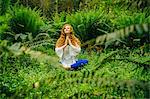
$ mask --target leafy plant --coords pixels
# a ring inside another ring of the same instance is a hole
[[[8,23],[11,17],[10,14],[6,14],[2,16],[0,16],[0,39],[5,39],[6,37],[6,33],[9,29]]]
[[[23,33],[21,34],[26,34],[27,32],[32,33],[33,37],[34,37],[40,32],[40,28],[43,24],[44,26],[44,23],[41,16],[40,15],[40,11],[35,8],[32,11],[32,9],[28,7],[29,8],[26,8],[22,6],[18,7],[14,7],[12,13],[12,18],[10,20],[10,27],[13,32],[17,34]]]
[[[47,33],[42,33],[38,34],[33,40],[32,35],[31,38],[28,34],[29,37],[27,38],[30,38],[29,41],[23,42],[22,45],[30,48],[34,48],[45,45],[49,45],[53,47],[55,42],[56,42],[54,38],[53,40]]]
[[[105,46],[106,46],[112,43],[114,44],[113,42],[117,43],[118,42],[116,41],[121,42],[125,39],[128,38],[130,38],[130,35],[132,39],[127,39],[129,40],[140,39],[140,43],[141,42],[140,44],[149,43],[150,42],[149,39],[149,24],[138,24],[136,25],[132,25],[130,26],[115,32],[103,35],[96,38],[96,43],[99,44],[97,43],[101,44],[105,44]],[[135,45],[130,45],[133,46]]]
[[[3,83],[0,86],[2,90],[1,93],[3,96],[2,98],[10,98],[14,97],[21,98],[34,98],[32,97],[41,98],[39,97],[46,98],[82,98],[80,97],[87,98],[91,98],[95,97],[96,98],[100,97],[104,98],[111,98],[130,97],[134,98],[138,97],[143,98],[149,98],[147,91],[149,91],[149,82],[150,78],[149,67],[145,69],[143,67],[141,64],[145,63],[148,64],[149,62],[149,58],[147,54],[140,56],[137,50],[130,51],[126,51],[122,49],[114,51],[110,51],[108,50],[100,54],[93,52],[89,55],[86,51],[84,54],[80,54],[78,58],[85,58],[89,60],[89,64],[83,67],[82,69],[74,71],[67,71],[63,69],[59,68],[58,61],[55,55],[49,56],[38,51],[34,51],[26,47],[23,55],[19,56],[8,56],[4,55],[1,57],[2,63],[1,70],[3,70],[2,76],[0,78]],[[51,49],[52,53],[55,52]],[[50,49],[45,49],[48,51]],[[8,89],[6,90],[3,89]]]
[[[104,14],[102,10],[103,9],[101,9],[94,11],[95,10],[85,11],[81,11],[77,12],[74,14],[68,15],[66,18],[66,22],[71,24],[74,28],[76,34],[80,37],[81,41],[83,41],[83,42],[88,40],[92,38],[95,38],[97,35],[104,34],[103,30],[104,31],[105,31],[105,26],[108,30],[108,27],[106,25],[107,23],[103,23],[104,21],[105,20],[105,22],[107,22],[107,18],[106,20],[103,18],[105,18],[105,15],[102,14]],[[104,28],[102,28],[103,26]],[[101,30],[103,31],[100,31]]]
[[[99,8],[101,9],[86,11],[79,11],[75,13],[70,14],[66,14],[68,13],[63,12],[59,14],[56,13],[54,17],[52,19],[52,27],[57,31],[53,34],[55,34],[57,38],[58,38],[60,31],[60,30],[65,23],[68,23],[72,25],[74,29],[75,33],[75,35],[79,37],[82,42],[89,40],[92,38],[94,38],[99,35],[102,34],[104,34],[111,30],[110,25],[112,25],[109,19],[107,19],[104,13],[102,8]]]
[[[10,0],[1,0],[0,3],[0,15],[4,15],[7,11],[9,7],[10,3]]]
[[[113,10],[115,11],[109,14],[114,14],[114,18],[116,19],[111,19],[111,21],[114,25],[116,28],[117,29],[123,28],[130,25],[135,24],[150,23],[149,18],[150,17],[145,15],[147,14],[143,12],[144,13],[138,12],[131,13],[130,11],[123,11]]]
[[[1,33],[9,33],[9,38],[14,38],[17,42],[21,39],[24,41],[20,42],[15,43],[9,41],[12,40],[0,40],[0,88],[0,97],[3,99],[10,98],[14,98],[18,99],[23,98],[42,98],[47,99],[52,98],[84,98],[82,99],[91,98],[135,98],[150,98],[149,94],[150,90],[150,71],[149,34],[149,23],[150,18],[148,13],[135,10],[129,11],[126,6],[124,9],[119,9],[123,6],[134,1],[116,0],[115,1],[109,0],[79,0],[79,2],[82,2],[81,6],[90,7],[90,8],[81,9],[74,13],[68,13],[64,12],[60,13],[56,13],[54,15],[50,21],[41,19],[42,18],[38,19],[40,14],[37,15],[37,10],[28,8],[20,7],[13,7],[14,11],[11,12],[13,18],[9,16],[8,20],[4,16],[0,17],[0,27],[6,24],[8,27],[0,28]],[[98,47],[102,45],[107,46],[114,46],[114,44],[124,46],[119,49],[115,48],[116,49],[107,48],[101,52],[95,51],[88,52],[83,50],[77,59],[88,59],[89,63],[83,67],[73,71],[67,71],[62,68],[56,55],[54,49],[55,40],[58,38],[60,31],[64,23],[70,23],[74,28],[75,32],[82,42],[87,41],[86,44],[90,44]],[[26,5],[30,4],[34,2],[41,6],[37,0],[21,0]],[[129,49],[128,47],[122,45],[122,43],[131,43],[131,46],[141,46],[133,49]],[[9,27],[7,24],[10,17],[11,19],[10,24],[12,31],[6,32]],[[62,1],[65,4],[64,0],[59,0],[56,5],[61,4]],[[45,0],[45,3],[52,2],[52,1]],[[57,6],[58,12],[62,9]],[[139,4],[141,0],[136,0]],[[92,2],[93,5],[87,4]],[[67,1],[71,4],[71,0]],[[147,47],[147,51],[143,50]],[[96,3],[100,3],[96,6],[95,5]],[[29,14],[28,11],[33,13]],[[11,34],[14,37],[10,37]],[[46,7],[50,6],[48,4]],[[35,27],[32,25],[37,25]],[[15,29],[13,30],[13,25]],[[78,2],[78,0],[74,2]],[[34,17],[34,13],[36,13]],[[34,33],[32,37],[32,33]]]
[[[148,44],[150,42],[149,39],[150,35],[149,34],[149,24],[135,24],[137,25],[132,25],[122,29],[106,34],[98,36],[97,37],[97,38],[92,39],[82,44],[82,46],[88,45],[93,46],[90,48],[95,47],[98,45],[102,46],[104,45],[106,49],[108,46],[112,46],[114,47],[119,46],[121,45],[123,47],[121,44],[125,44],[124,45],[132,47],[132,48],[143,45],[145,46],[147,46],[143,44]]]

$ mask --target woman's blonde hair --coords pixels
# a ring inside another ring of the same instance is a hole
[[[70,35],[71,34],[69,38],[70,39],[72,44],[75,46],[76,46],[76,43],[80,46],[81,43],[79,39],[75,37],[74,33],[73,28],[70,24],[65,24],[61,30],[61,34],[59,38],[56,43],[56,47],[60,47],[64,45],[65,44],[66,34],[65,35],[64,30],[66,26],[70,26],[70,33],[71,31]]]

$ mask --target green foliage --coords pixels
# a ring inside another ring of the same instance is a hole
[[[10,42],[7,40],[0,40],[0,57],[5,56],[12,56],[10,55],[15,56],[17,56],[23,53],[22,52],[20,49],[21,45],[21,43],[16,43],[12,44],[12,42]]]
[[[105,16],[103,16],[103,12],[101,8],[100,10],[96,11],[93,10],[89,11],[81,11],[74,13],[76,14],[68,15],[66,18],[67,23],[70,23],[74,28],[76,34],[79,35],[80,39],[83,41],[90,40],[88,39],[94,38],[98,35],[100,35],[100,32],[98,30],[103,23],[102,23],[104,19]]]
[[[47,18],[51,18],[52,15],[56,13],[60,13],[64,11],[67,12],[71,13],[79,10],[81,11],[87,9],[85,10],[89,9],[87,10],[94,9],[100,9],[98,8],[103,7],[106,9],[104,10],[108,12],[114,9],[115,8],[131,10],[139,11],[143,11],[145,8],[149,8],[150,3],[149,0],[129,0],[131,1],[123,0],[114,0],[116,1],[110,0],[40,0],[42,1],[34,0],[30,0],[26,1],[22,0],[19,0],[20,4],[23,4],[25,6],[29,6],[33,8],[36,7],[40,8],[42,11],[44,16],[45,15],[49,17]]]
[[[124,28],[124,27],[135,24],[150,23],[149,18],[149,16],[146,16],[146,13],[138,12],[134,12],[134,13],[130,11],[119,11],[119,9],[115,9],[113,13],[112,11],[109,16],[111,18],[111,22],[115,25],[113,26],[117,28],[116,29]]]
[[[46,53],[47,55],[54,56],[55,54],[54,49],[54,45],[52,48],[52,46],[47,44],[47,45],[40,46],[33,48],[33,50],[40,51]]]
[[[8,22],[11,17],[10,14],[6,14],[2,16],[0,16],[0,39],[4,39],[5,37],[6,32],[5,34],[5,32],[9,30]]]
[[[53,25],[57,32],[53,34],[59,35],[60,30],[62,26],[64,23],[68,23],[72,25],[74,28],[75,32],[82,42],[84,42],[103,34],[107,34],[112,32],[117,29],[121,29],[134,24],[138,24],[149,23],[150,18],[149,15],[148,16],[146,12],[141,12],[137,11],[133,12],[125,9],[120,10],[120,8],[119,7],[113,8],[108,12],[109,11],[105,10],[105,7],[101,6],[100,8],[96,8],[96,9],[80,11],[70,14],[68,14],[64,12],[60,14],[56,14],[53,18],[54,23],[52,26],[53,28]],[[147,9],[146,11],[148,11]],[[58,37],[57,35],[56,37]]]
[[[33,68],[37,69],[38,65],[36,61],[29,59],[31,58],[27,55],[23,55],[18,57],[8,56],[4,55],[6,56],[1,57],[1,62],[2,62],[0,66],[1,70],[0,75],[1,73],[0,79],[2,83],[0,85],[1,92],[0,93],[1,94],[0,97],[3,98],[10,97],[14,97],[15,95],[16,99],[18,97],[22,97],[25,95],[19,95],[19,92],[20,94],[25,92],[26,87],[28,86],[26,82],[25,83],[24,78],[21,77],[19,73],[21,69],[26,69],[26,70],[30,68],[30,69]]]
[[[0,15],[4,15],[7,11],[9,7],[10,3],[10,0],[1,0],[0,3]]]
[[[79,7],[80,2],[83,2],[80,0],[40,0],[42,1],[34,0],[30,0],[26,1],[22,0],[19,0],[19,3],[24,5],[25,6],[30,6],[32,8],[36,7],[40,8],[41,11],[42,9],[42,14],[48,17],[49,18],[51,18],[54,13],[59,13],[63,11],[67,12],[71,12],[76,11],[80,8]]]
[[[144,65],[138,64],[141,63],[150,62],[149,55],[144,54],[143,56],[140,56],[139,49],[131,51],[127,51],[122,49],[123,50],[110,51],[108,50],[103,53],[99,54],[93,52],[89,55],[88,53],[80,54],[78,58],[85,58],[89,60],[89,64],[83,68],[79,70],[73,71],[67,71],[61,68],[57,68],[54,64],[52,65],[48,63],[41,63],[37,60],[32,59],[26,54],[17,57],[11,56],[5,56],[5,55],[1,57],[2,62],[1,66],[2,74],[0,78],[2,82],[0,88],[4,90],[1,91],[1,97],[4,98],[61,98],[94,98],[92,97],[99,98],[97,97],[106,98],[123,98],[121,97],[128,98],[149,98],[149,94],[146,92],[149,92],[149,82],[150,78],[149,67],[144,69]],[[128,61],[127,58],[131,60],[133,61]],[[138,60],[138,63],[133,62]]]
[[[12,7],[11,16],[3,10],[4,15],[0,17],[0,90],[0,98],[4,99],[9,98],[15,99],[22,98],[36,98],[34,99],[42,98],[46,99],[53,98],[84,98],[82,99],[91,98],[134,98],[150,98],[149,94],[150,90],[150,64],[149,26],[150,18],[149,14],[148,1],[144,1],[138,0],[134,1],[118,0],[113,1],[111,0],[67,0],[65,3],[64,0],[40,0],[40,2],[36,0],[19,0],[19,4],[21,1],[25,6],[29,5],[34,9],[23,7]],[[89,63],[83,67],[73,71],[67,71],[61,68],[60,64],[54,50],[54,45],[60,34],[60,30],[65,23],[69,23],[73,26],[75,33],[80,39],[82,43],[86,41],[92,43],[91,45],[100,47],[101,44],[106,46],[111,45],[116,48],[110,49],[110,48],[104,50],[100,53],[91,51],[91,53],[84,51],[78,56],[78,59],[88,59]],[[49,17],[50,21],[42,18],[39,10],[35,9],[35,5],[42,9],[43,15],[54,15]],[[134,49],[130,49],[127,47],[122,45],[122,43],[130,43],[130,46]],[[121,49],[117,49],[115,45],[121,45]],[[18,43],[9,42],[14,40]],[[140,5],[147,5],[143,7]],[[16,3],[16,0],[12,1]],[[6,39],[8,40],[1,40]]]
[[[56,14],[53,18],[54,23],[51,24],[53,24],[53,28],[54,28],[59,32],[62,27],[64,23],[68,23],[72,25],[74,29],[75,33],[75,35],[76,35],[80,38],[81,42],[82,40],[83,42],[95,37],[101,34],[108,33],[105,31],[110,31],[110,29],[111,29],[109,25],[110,25],[112,24],[108,22],[110,22],[109,19],[107,19],[102,10],[103,10],[102,8],[98,10],[83,11],[79,11],[75,13],[71,14],[67,14],[64,12],[60,14]],[[57,33],[58,36],[60,34],[58,33]]]
[[[48,33],[49,35],[50,33],[51,37],[55,38],[59,38],[62,26],[67,22],[65,22],[66,20],[67,13],[65,12],[63,12],[59,14],[57,13],[55,13],[54,16],[53,15],[51,22],[50,20],[51,24],[51,28],[54,30],[50,30]]]
[[[31,8],[26,8],[22,6],[18,7],[14,7],[12,13],[12,18],[10,20],[10,25],[11,29],[14,33],[18,34],[23,33],[21,34],[26,34],[27,32],[32,33],[33,37],[34,37],[40,32],[40,28],[43,24],[44,26],[44,23],[41,16],[40,15],[40,11],[36,9],[36,8],[32,10]]]
[[[140,10],[140,11],[146,8],[150,8],[149,7],[150,2],[147,0],[127,0],[129,1],[125,0],[113,0],[115,1],[111,0],[90,0],[90,2],[87,2],[87,7],[88,5],[87,9],[90,8],[98,8],[100,6],[105,6],[105,9],[108,10],[112,9],[113,8],[117,8],[124,9],[124,8],[128,10]],[[87,1],[89,0],[85,0]]]
[[[137,25],[132,25],[123,29],[121,29],[117,31],[107,34],[101,35],[96,38],[96,45],[105,45],[106,48],[109,45],[119,45],[119,43],[126,43],[124,44],[129,45],[133,47],[136,42],[137,44],[136,43],[136,47],[137,45],[143,45],[144,43],[148,43],[150,42],[149,39],[150,36],[149,31],[150,31],[149,28],[149,24],[135,24]],[[137,42],[138,42],[140,43],[138,44]],[[129,41],[131,42],[128,42]]]
[[[44,45],[49,45],[54,46],[54,39],[53,39],[46,33],[40,33],[33,39],[34,38],[30,35],[28,35],[28,37],[29,41],[23,42],[22,46],[23,45],[27,47],[33,48]]]

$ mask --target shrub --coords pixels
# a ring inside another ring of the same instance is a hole
[[[23,33],[21,34],[26,34],[27,32],[32,33],[33,37],[34,37],[40,32],[40,28],[43,24],[44,26],[44,23],[41,16],[40,15],[40,11],[35,8],[33,10],[30,8],[26,8],[22,6],[18,7],[14,7],[12,13],[12,18],[10,20],[10,27],[13,32],[17,34]]]
[[[147,17],[146,12],[133,12],[126,10],[127,11],[122,11],[119,9],[115,9],[110,13],[108,14],[110,15],[108,15],[111,20],[111,21],[114,25],[114,29],[118,29],[126,27],[130,25],[136,24],[149,23],[150,23],[150,16],[148,16]]]
[[[110,20],[106,18],[106,14],[104,13],[102,8],[97,10],[83,11],[79,11],[75,13],[69,14],[63,13],[65,12],[58,14],[54,14],[56,15],[52,18],[53,22],[52,24],[56,31],[54,34],[56,34],[58,36],[60,32],[60,30],[62,27],[64,23],[68,23],[72,25],[74,29],[75,33],[80,39],[83,42],[96,37],[97,36],[108,32],[105,31],[110,31],[111,29],[109,25],[111,25],[111,24]]]
[[[105,31],[105,23],[103,23],[104,21],[107,22],[107,19],[106,19],[104,14],[102,10],[102,9],[98,10],[94,10],[86,11],[81,11],[74,13],[76,14],[67,15],[66,20],[67,23],[69,23],[73,26],[76,33],[80,38],[83,41],[90,40],[88,39],[94,38],[98,35],[103,34],[103,32],[99,30],[101,30]]]
[[[0,3],[0,15],[4,15],[7,11],[9,7],[10,1],[11,0],[1,0]]]
[[[11,17],[10,14],[5,14],[7,15],[0,16],[0,39],[2,39],[6,38],[5,34],[7,34],[5,32],[9,29],[8,22]]]

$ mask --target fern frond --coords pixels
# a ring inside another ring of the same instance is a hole
[[[23,45],[31,48],[35,48],[39,46],[46,45],[50,45],[54,46],[55,42],[55,40],[50,37],[47,33],[41,33],[39,34],[33,39],[22,44]]]
[[[103,45],[107,46],[109,44],[114,44],[115,41],[119,40],[121,41],[125,39],[131,35],[136,35],[136,37],[140,37],[138,38],[143,39],[142,36],[142,35],[146,34],[146,35],[150,36],[149,31],[150,31],[149,28],[149,24],[135,24],[137,25],[132,25],[127,27],[123,29],[121,29],[117,31],[110,33],[102,35],[97,37],[96,40],[95,44],[98,45]]]

